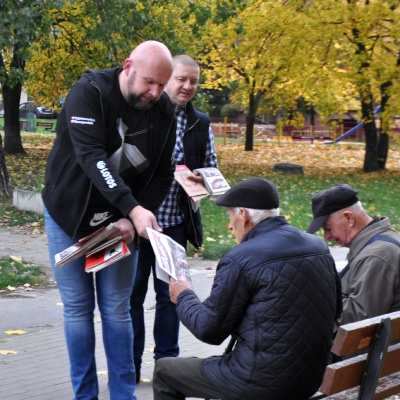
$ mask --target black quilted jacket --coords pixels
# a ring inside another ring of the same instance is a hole
[[[226,395],[225,399],[283,400],[306,399],[316,392],[322,380],[328,352],[330,348],[338,298],[340,304],[340,292],[334,262],[325,243],[317,237],[302,232],[288,224],[283,216],[263,221],[247,234],[241,243],[230,251],[220,260],[210,296],[202,303],[193,291],[187,290],[179,295],[177,307],[178,314],[185,326],[199,339],[211,344],[220,344],[231,334],[237,341],[233,351],[226,355],[207,358],[204,363],[205,373],[213,384]]]

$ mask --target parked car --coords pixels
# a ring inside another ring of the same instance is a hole
[[[27,118],[29,112],[33,112],[33,118],[50,119],[55,119],[59,116],[57,112],[45,106],[41,106],[35,105],[32,101],[28,101],[20,104],[19,109],[19,118]],[[0,113],[0,118],[4,118],[4,109]]]
[[[36,105],[31,101],[27,102],[25,102],[20,104],[19,109],[19,114],[20,118],[27,118],[30,111],[34,113],[34,118],[51,119],[55,119],[58,117],[58,113],[55,111],[45,106],[40,106]]]

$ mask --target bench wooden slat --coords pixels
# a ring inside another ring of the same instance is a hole
[[[380,378],[373,400],[383,400],[389,397],[400,393],[400,372],[398,372],[387,376]],[[324,396],[321,392],[317,392],[310,400],[330,399],[331,400],[357,400],[359,392],[359,386],[348,390],[329,396]]]
[[[39,121],[37,122],[36,123],[36,127],[44,127],[46,131],[47,130],[53,130],[53,122],[45,122]]]
[[[361,350],[368,348],[373,338],[377,328],[383,318],[388,317],[392,320],[392,341],[400,340],[400,312],[386,314],[373,318],[341,326],[338,331],[334,342],[331,351],[335,354],[342,357]]]
[[[334,394],[344,391],[359,385],[363,374],[367,356],[367,354],[364,354],[342,361],[327,366],[322,384],[320,390],[324,394],[328,396]],[[400,344],[396,344],[389,347],[380,377],[395,373],[400,370]]]
[[[339,329],[334,341],[331,351],[335,354],[343,358],[343,360],[327,366],[321,386],[318,392],[313,395],[310,400],[330,399],[335,400],[358,400],[360,385],[363,379],[368,379],[365,375],[365,368],[372,343],[375,337],[380,341],[385,340],[385,332],[378,329],[385,320],[390,319],[390,327],[385,327],[386,334],[390,335],[391,345],[387,348],[386,356],[378,352],[373,356],[379,358],[374,361],[384,360],[375,392],[372,400],[382,400],[400,393],[400,312],[386,314],[354,323],[342,325]],[[385,351],[384,344],[380,351]],[[375,379],[372,374],[369,379]]]

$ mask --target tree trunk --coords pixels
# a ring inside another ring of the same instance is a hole
[[[254,137],[254,127],[255,119],[259,104],[261,99],[263,95],[263,92],[259,91],[255,94],[254,91],[249,95],[249,107],[248,112],[246,116],[246,123],[245,146],[245,151],[253,151]]]
[[[3,149],[2,141],[2,137],[0,134],[0,198],[11,198],[12,194],[12,187],[9,178],[8,170],[6,164],[5,155]]]
[[[22,144],[21,136],[20,132],[19,113],[20,95],[21,97],[22,86],[19,82],[11,88],[6,81],[2,87],[4,107],[4,129],[5,133],[4,140],[4,149],[6,154],[25,154]]]
[[[392,81],[388,81],[384,83],[380,86],[381,94],[381,107],[380,111],[381,115],[381,119],[379,139],[378,146],[378,168],[381,170],[385,169],[388,155],[389,143],[389,134],[390,124],[387,118],[384,114],[385,108],[389,100],[388,90],[392,85]]]
[[[255,116],[250,114],[250,110],[246,117],[246,125],[245,146],[245,151],[253,151],[254,135],[254,128]]]
[[[378,170],[378,159],[377,136],[377,132],[374,119],[374,110],[372,100],[372,96],[369,90],[366,97],[362,96],[361,97],[362,119],[364,123],[366,149],[364,163],[364,172],[372,172]]]

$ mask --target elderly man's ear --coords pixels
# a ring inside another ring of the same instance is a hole
[[[353,223],[354,225],[355,219],[354,214],[350,211],[344,211],[342,216],[346,219],[348,223],[352,225]]]

